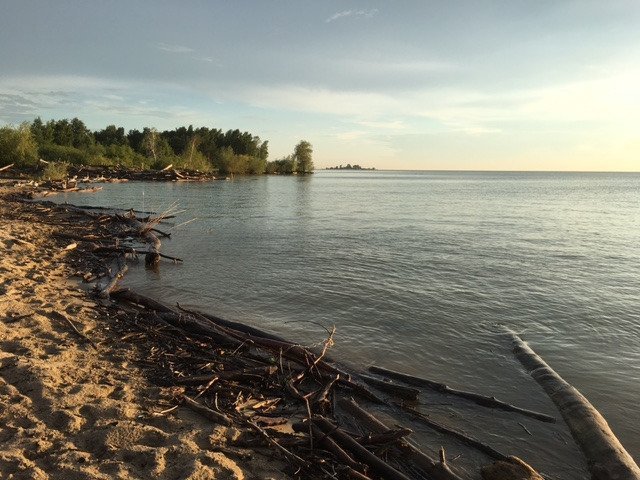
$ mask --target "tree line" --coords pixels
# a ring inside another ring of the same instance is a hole
[[[135,169],[161,169],[173,164],[175,168],[232,174],[256,174],[269,173],[280,174],[309,173],[313,172],[312,149],[311,144],[304,140],[297,144],[292,155],[268,162],[268,141],[263,141],[257,136],[237,129],[224,132],[220,129],[204,127],[179,127],[172,130],[159,131],[154,128],[132,129],[127,131],[122,127],[110,125],[101,130],[91,131],[79,118],[43,121],[38,117],[31,123],[25,122],[17,126],[5,126],[0,128],[0,166],[11,164],[24,167],[35,166],[40,158],[50,162],[62,162],[79,165],[118,166]]]

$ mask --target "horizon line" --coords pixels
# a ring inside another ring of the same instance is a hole
[[[488,169],[413,169],[391,168],[384,168],[370,167],[359,169],[339,169],[327,167],[320,167],[313,170],[324,171],[351,172],[367,172],[384,171],[388,172],[392,171],[407,172],[450,172],[457,173],[461,172],[474,173],[623,173],[640,174],[640,170],[633,171],[621,170],[510,170]]]

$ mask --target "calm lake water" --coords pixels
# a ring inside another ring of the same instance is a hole
[[[416,172],[321,172],[307,178],[263,176],[201,184],[113,184],[94,196],[67,197],[68,202],[162,211],[175,202],[184,210],[176,224],[195,218],[194,222],[173,229],[173,240],[163,240],[163,252],[186,259],[184,265],[163,264],[157,273],[133,267],[126,283],[156,298],[198,306],[225,317],[246,321],[305,343],[320,342],[327,335],[318,324],[337,327],[335,357],[364,366],[373,363],[497,397],[522,406],[557,414],[541,389],[511,356],[510,344],[498,326],[506,324],[519,332],[561,375],[586,395],[605,417],[633,457],[640,460],[640,418],[637,407],[640,389],[640,174]],[[493,430],[489,422],[478,436],[502,450],[527,458],[537,454],[542,469],[560,478],[586,478],[584,466],[562,424],[553,431],[540,422],[512,418]],[[434,417],[456,417],[450,407],[434,404]],[[526,424],[530,436],[516,421]]]

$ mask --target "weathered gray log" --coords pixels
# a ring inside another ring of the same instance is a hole
[[[557,407],[570,430],[574,439],[586,457],[593,480],[640,480],[640,469],[631,456],[624,448],[612,431],[603,417],[583,395],[561,377],[512,330],[506,329],[513,343],[513,350],[516,357],[529,373],[545,391]]]
[[[125,260],[123,256],[117,256],[112,262],[109,268],[109,274],[102,278],[95,288],[99,297],[102,298],[108,298],[110,294],[115,288],[118,282],[125,274],[128,268]]]
[[[395,444],[402,454],[405,459],[415,464],[434,480],[460,480],[460,477],[453,472],[446,464],[444,465],[425,454],[412,445],[405,441],[401,441]],[[378,434],[382,434],[391,431],[388,427],[374,416],[360,407],[357,403],[350,399],[343,399],[338,400],[338,405],[350,414],[366,428],[372,432]]]
[[[160,258],[160,253],[161,243],[157,236],[150,230],[142,230],[142,236],[148,244],[148,250],[145,256],[145,265],[148,267],[153,267],[159,264]]]
[[[452,395],[471,400],[477,404],[482,406],[516,412],[545,422],[555,423],[556,419],[549,415],[515,406],[505,402],[498,400],[494,397],[490,397],[475,393],[451,388],[445,384],[426,379],[405,374],[377,366],[372,366],[368,369],[374,373],[402,381],[410,385],[426,387],[442,393]]]

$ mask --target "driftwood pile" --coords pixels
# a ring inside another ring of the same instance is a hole
[[[112,167],[80,166],[70,166],[69,171],[70,175],[76,177],[81,181],[85,183],[106,182],[143,181],[165,181],[182,182],[205,181],[215,180],[217,178],[213,174],[194,170],[189,170],[174,168],[174,165],[170,165],[161,170],[138,170],[126,168]]]
[[[189,170],[177,169],[170,165],[161,170],[138,170],[126,168],[76,165],[71,165],[67,167],[68,176],[63,180],[54,180],[48,179],[34,180],[40,176],[38,168],[23,168],[17,169],[13,163],[0,168],[0,178],[12,179],[15,186],[29,187],[28,197],[33,198],[42,198],[57,194],[74,192],[83,193],[92,193],[102,190],[102,186],[89,186],[90,184],[103,183],[119,183],[131,181],[172,182],[199,182],[216,180],[215,176],[211,173]],[[40,160],[43,164],[51,163]]]
[[[118,285],[127,270],[127,262],[144,256],[147,268],[158,268],[162,258],[175,262],[183,260],[160,253],[160,237],[170,235],[159,228],[172,214],[154,215],[148,212],[118,211],[39,202],[33,208],[65,211],[69,215],[85,218],[87,225],[83,233],[63,234],[90,257],[84,279],[94,283],[95,295],[113,301],[123,339],[144,350],[145,361],[164,385],[171,385],[175,394],[175,405],[159,414],[170,414],[175,408],[188,408],[217,424],[234,426],[253,435],[244,435],[233,444],[219,447],[227,454],[243,456],[245,447],[260,448],[260,444],[276,450],[290,465],[288,472],[294,478],[415,479],[453,480],[480,478],[540,479],[544,478],[520,459],[498,450],[460,431],[437,422],[416,409],[416,399],[427,389],[454,396],[487,408],[498,409],[544,422],[556,422],[553,417],[472,392],[455,389],[434,381],[407,375],[380,367],[372,367],[366,372],[350,369],[331,360],[328,353],[334,341],[335,329],[328,330],[326,338],[314,346],[304,346],[253,327],[180,306],[169,306]],[[412,430],[396,423],[385,423],[371,413],[371,406],[382,406],[393,415],[407,418],[465,444],[486,456],[486,466],[475,472],[461,471],[449,460],[443,448],[435,454],[423,453],[410,439]]]

